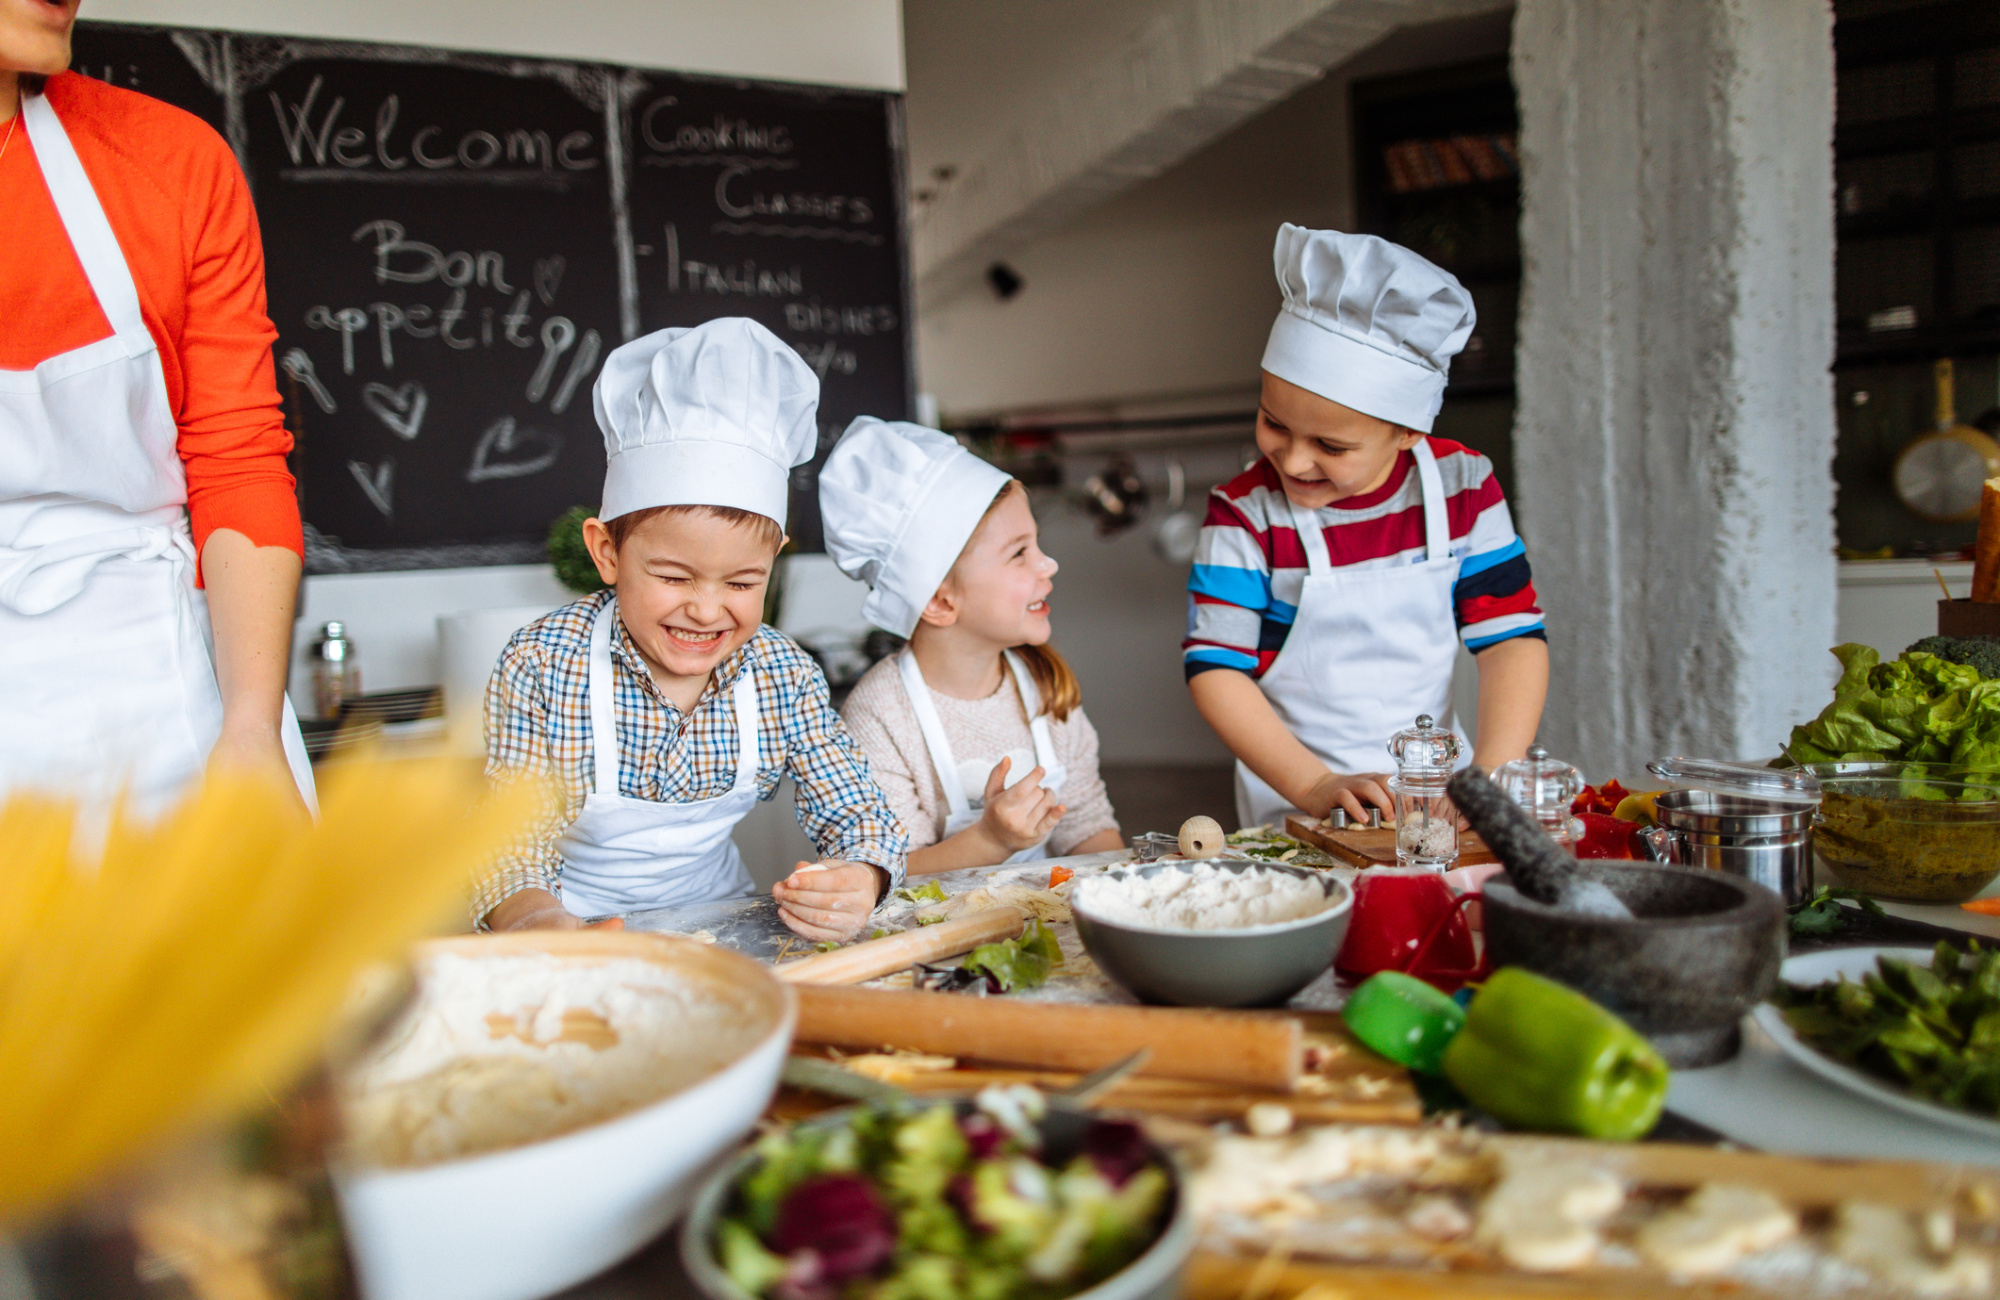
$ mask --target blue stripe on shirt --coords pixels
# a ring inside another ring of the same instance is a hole
[[[1246,672],[1254,671],[1257,665],[1256,657],[1223,647],[1211,646],[1193,646],[1184,651],[1184,662],[1188,664],[1202,664],[1239,669]]]
[[[1546,641],[1547,637],[1544,624],[1538,622],[1532,625],[1508,630],[1491,636],[1467,639],[1465,643],[1467,651],[1475,653],[1483,649],[1507,640],[1525,636],[1530,636]]]
[[[1193,566],[1188,585],[1189,592],[1250,610],[1263,611],[1272,604],[1269,575],[1258,571],[1234,567],[1197,564]]]
[[[1525,546],[1518,536],[1507,544],[1494,550],[1466,557],[1461,563],[1459,576],[1461,580],[1517,557],[1525,555]]]

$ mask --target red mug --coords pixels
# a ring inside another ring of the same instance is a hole
[[[1449,992],[1481,974],[1481,963],[1464,910],[1478,894],[1455,895],[1439,873],[1426,869],[1380,868],[1365,871],[1355,879],[1355,896],[1349,928],[1334,963],[1338,975],[1352,984],[1384,969],[1408,973]]]

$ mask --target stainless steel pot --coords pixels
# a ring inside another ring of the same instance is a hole
[[[1812,823],[1817,803],[1800,800],[1761,799],[1701,790],[1675,790],[1659,796],[1656,812],[1658,825],[1641,832],[1650,858],[1661,863],[1716,870],[1761,884],[1778,893],[1788,907],[1807,900],[1813,891]]]

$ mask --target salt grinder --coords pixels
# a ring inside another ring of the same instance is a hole
[[[1460,749],[1459,738],[1448,729],[1437,727],[1431,714],[1417,717],[1414,727],[1398,732],[1388,741],[1388,752],[1396,760],[1397,772],[1389,781],[1397,823],[1397,865],[1444,871],[1455,866],[1458,855],[1457,815],[1447,796],[1447,786],[1453,774]]]
[[[354,642],[346,636],[344,624],[338,621],[329,621],[322,626],[319,639],[310,647],[311,675],[316,715],[324,720],[338,717],[344,703],[361,694],[361,678]]]
[[[1502,765],[1493,773],[1493,781],[1514,802],[1525,809],[1557,843],[1567,849],[1572,848],[1578,837],[1578,827],[1570,812],[1572,802],[1585,786],[1581,773],[1572,765],[1550,758],[1545,748],[1538,743],[1530,746],[1525,757]]]

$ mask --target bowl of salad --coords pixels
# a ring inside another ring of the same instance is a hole
[[[895,1100],[842,1109],[765,1136],[703,1186],[682,1229],[682,1253],[689,1275],[707,1300],[1170,1300],[1194,1241],[1194,1223],[1173,1161],[1132,1123],[1102,1119],[1075,1107],[1051,1104],[1035,1089],[1017,1085],[957,1101]]]

